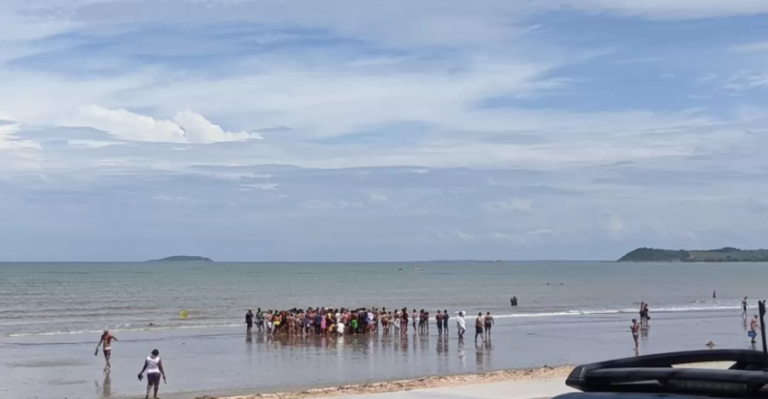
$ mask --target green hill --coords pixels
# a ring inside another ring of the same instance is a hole
[[[725,247],[720,249],[704,250],[670,250],[650,248],[638,248],[626,254],[617,261],[621,262],[768,262],[768,250],[764,249],[750,250],[746,250],[730,247]]]
[[[213,260],[209,258],[205,257],[195,256],[171,256],[165,258],[154,260],[150,260],[147,262],[213,262]]]

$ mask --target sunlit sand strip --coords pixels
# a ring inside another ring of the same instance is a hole
[[[297,399],[385,393],[444,387],[512,381],[553,380],[551,382],[565,390],[564,380],[573,368],[569,366],[559,367],[545,367],[529,369],[505,370],[487,373],[424,377],[415,379],[380,382],[324,388],[310,389],[302,391],[269,393],[225,397],[197,396],[196,399]]]

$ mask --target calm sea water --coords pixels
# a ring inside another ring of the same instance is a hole
[[[741,298],[747,295],[757,298],[763,293],[768,272],[768,264],[748,263],[714,264],[630,264],[603,262],[528,262],[466,263],[154,263],[0,263],[0,335],[7,337],[91,333],[106,329],[122,331],[156,329],[212,328],[241,325],[246,309],[281,309],[315,307],[369,307],[443,309],[469,312],[490,311],[500,317],[528,318],[582,314],[634,313],[640,301],[650,302],[652,312],[682,312],[696,310],[738,309]],[[514,310],[508,304],[512,294],[520,298],[520,306]],[[182,321],[178,314],[183,308],[189,311],[188,319]],[[712,300],[713,290],[718,291],[718,299]]]

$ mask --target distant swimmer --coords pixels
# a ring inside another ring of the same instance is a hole
[[[717,294],[716,291],[713,291],[712,298],[715,299],[717,298]]]
[[[118,341],[116,337],[110,334],[109,330],[104,330],[104,331],[97,346],[95,351],[94,356],[98,356],[98,352],[99,348],[103,345],[103,352],[106,363],[104,370],[105,371],[111,370],[110,358],[111,360],[111,344],[113,340]]]
[[[483,313],[479,312],[475,322],[475,325],[476,331],[474,340],[476,344],[479,335],[484,342],[483,327],[484,323],[483,319],[484,319],[482,314]]]
[[[486,340],[490,341],[491,337],[491,328],[495,323],[495,321],[491,315],[490,312],[487,312],[484,321],[485,332],[486,336]]]
[[[515,296],[513,296],[510,300],[510,304],[513,308],[514,307],[518,306],[518,298]]]
[[[636,352],[639,348],[639,335],[640,325],[638,324],[636,319],[632,319],[632,324],[630,327],[635,346],[635,350]]]
[[[460,311],[457,317],[457,321],[458,337],[460,341],[463,341],[465,330],[466,332],[466,322],[464,318],[464,313]]]
[[[166,375],[164,371],[163,363],[159,356],[159,351],[155,348],[151,353],[151,355],[146,358],[144,365],[141,371],[138,375],[138,379],[141,381],[146,370],[147,380],[147,386],[145,399],[149,398],[150,391],[154,388],[154,399],[158,398],[157,394],[158,394],[160,378],[162,377],[163,382],[167,383]]]
[[[745,320],[748,316],[748,308],[749,306],[747,301],[748,297],[746,296],[745,296],[742,302],[742,312],[743,310],[742,316]]]
[[[760,328],[760,327],[757,314],[756,313],[750,322],[750,329],[748,333],[748,335],[751,339],[751,343],[754,344],[756,343],[757,332]]]
[[[246,314],[245,317],[245,322],[247,326],[247,332],[250,333],[252,329],[254,316],[253,312],[249,309]]]

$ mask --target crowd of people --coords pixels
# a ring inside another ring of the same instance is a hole
[[[417,334],[428,335],[432,326],[436,327],[438,335],[448,335],[450,315],[447,310],[437,310],[434,315],[423,309],[410,311],[406,308],[392,311],[385,308],[360,308],[356,309],[336,308],[310,308],[305,309],[277,310],[262,311],[260,307],[255,313],[251,309],[245,314],[245,322],[249,333],[255,325],[257,332],[275,336],[312,336],[380,334],[406,334],[410,332]],[[494,322],[493,318],[488,311],[485,316],[479,312],[476,322],[476,341],[479,334],[484,339],[490,339],[490,329]],[[456,319],[459,338],[462,339],[466,328],[465,314],[459,311]]]

